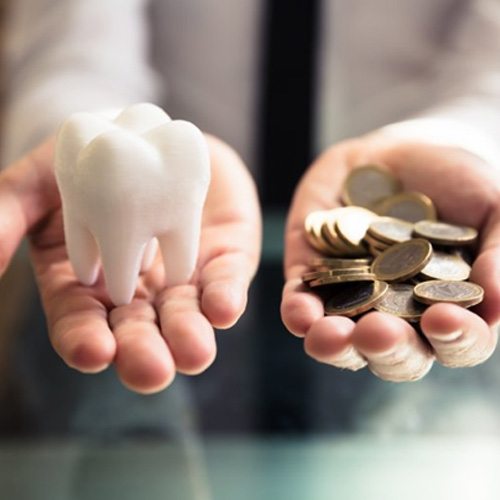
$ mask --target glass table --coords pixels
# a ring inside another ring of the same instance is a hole
[[[139,499],[246,500],[306,499],[317,500],[397,500],[443,499],[466,500],[496,499],[500,497],[500,440],[482,438],[418,437],[381,438],[343,435],[338,437],[278,438],[212,438],[193,442],[185,446],[154,442],[99,443],[74,440],[0,444],[0,498],[22,500],[135,500]]]

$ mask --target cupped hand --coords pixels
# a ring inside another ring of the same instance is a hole
[[[113,307],[108,298],[102,275],[95,286],[85,287],[77,281],[68,258],[65,246],[59,195],[53,172],[53,140],[47,142],[0,174],[0,272],[4,271],[22,238],[27,234],[30,241],[32,260],[53,347],[68,365],[82,372],[97,373],[113,363],[122,382],[131,389],[143,393],[157,392],[170,385],[176,373],[195,374],[202,372],[213,362],[216,352],[214,328],[226,329],[236,322],[245,309],[249,285],[258,265],[261,242],[261,222],[256,192],[252,179],[239,158],[227,145],[212,137],[207,137],[211,154],[212,178],[203,214],[200,253],[195,274],[189,284],[167,288],[163,285],[164,271],[159,256],[149,270],[140,276],[134,300],[129,305]]]
[[[291,333],[304,338],[304,346],[307,353],[318,361],[342,368],[356,370],[365,366],[382,379],[394,381],[407,381],[422,378],[430,369],[435,360],[448,367],[468,367],[484,362],[494,351],[497,341],[496,325],[500,318],[500,165],[487,165],[475,156],[461,149],[414,143],[400,143],[374,134],[334,146],[319,157],[305,174],[296,190],[288,218],[286,232],[285,269],[286,283],[284,287],[281,309],[282,319]],[[346,317],[325,316],[321,299],[307,291],[300,279],[311,258],[318,255],[306,241],[304,230],[304,219],[310,211],[332,208],[340,204],[340,194],[345,177],[354,167],[370,163],[383,164],[401,181],[405,190],[419,191],[429,196],[436,206],[440,219],[448,222],[476,227],[480,233],[480,242],[477,255],[472,268],[471,279],[485,289],[484,301],[470,311],[451,304],[439,303],[431,306],[423,314],[420,325],[424,338],[406,321],[382,312],[369,312],[356,322]]]

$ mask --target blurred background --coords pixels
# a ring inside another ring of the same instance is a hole
[[[287,333],[280,319],[284,220],[293,189],[308,163],[327,145],[436,108],[447,109],[476,95],[476,82],[470,75],[497,71],[500,58],[500,16],[497,2],[450,0],[424,2],[383,0],[305,2],[300,6],[278,1],[267,2],[96,0],[4,0],[0,2],[2,58],[2,116],[1,156],[4,167],[54,131],[65,116],[80,109],[97,109],[150,100],[164,106],[173,117],[187,119],[226,140],[240,152],[258,182],[264,210],[264,244],[262,264],[251,290],[247,314],[232,330],[217,333],[218,356],[213,366],[199,377],[179,377],[170,389],[154,396],[137,396],[121,386],[112,369],[98,375],[82,375],[65,366],[49,346],[44,319],[32,275],[25,244],[0,282],[0,489],[3,498],[24,499],[184,498],[201,499],[302,499],[499,498],[497,471],[500,464],[500,371],[497,355],[479,368],[448,370],[436,365],[423,381],[399,385],[378,380],[366,370],[352,373],[316,363],[305,355],[301,340]],[[500,108],[489,101],[480,104],[498,115]]]

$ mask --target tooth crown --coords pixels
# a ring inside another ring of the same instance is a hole
[[[138,104],[125,109],[115,120],[110,121],[96,114],[80,113],[71,116],[61,127],[56,143],[55,172],[62,199],[66,241],[69,256],[78,278],[85,284],[93,284],[97,277],[100,256],[110,297],[116,305],[131,302],[137,278],[144,256],[151,258],[152,238],[157,237],[160,243],[165,267],[167,284],[177,284],[189,281],[196,263],[202,210],[210,180],[210,166],[208,149],[202,133],[191,123],[180,120],[172,121],[164,111],[151,104]]]

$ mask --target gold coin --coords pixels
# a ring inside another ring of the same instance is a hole
[[[425,219],[432,220],[436,220],[436,210],[431,199],[422,193],[416,192],[402,192],[384,199],[379,202],[373,207],[373,211],[383,216],[387,216],[401,219],[410,222],[416,222]]]
[[[322,253],[328,253],[329,249],[327,245],[324,242],[321,235],[321,227],[327,216],[328,211],[324,210],[319,210],[309,213],[307,216],[304,223],[306,234],[307,239],[310,244],[317,250]]]
[[[321,235],[324,243],[328,246],[330,255],[337,257],[346,257],[350,256],[354,257],[362,255],[366,255],[366,249],[362,248],[358,249],[349,246],[341,239],[335,231],[334,225],[332,229],[332,226],[329,220],[322,224]]]
[[[326,211],[320,230],[320,236],[324,244],[328,247],[329,251],[328,253],[336,257],[364,255],[366,252],[353,250],[353,249],[341,240],[336,231],[335,227],[335,223],[339,215],[344,207],[339,207]]]
[[[381,249],[377,247],[369,245],[368,248],[370,254],[375,258],[379,256],[381,254],[387,249],[385,248]]]
[[[355,258],[351,259],[345,258],[324,258],[316,257],[311,259],[309,263],[311,267],[320,268],[318,267],[327,268],[342,268],[363,267],[368,266],[372,263],[370,258]]]
[[[423,220],[416,223],[414,227],[414,234],[427,239],[432,243],[440,245],[460,245],[473,243],[477,237],[477,230],[471,227],[455,225],[436,221]]]
[[[409,284],[398,283],[390,284],[387,292],[375,306],[375,310],[382,312],[389,313],[410,321],[415,321],[419,319],[426,308],[426,306],[416,301],[413,296],[413,286]]]
[[[324,278],[330,276],[340,276],[350,274],[354,274],[369,273],[371,269],[367,266],[365,267],[345,268],[322,270],[318,270],[305,273],[302,277],[302,282],[308,282],[312,281],[316,279]]]
[[[434,250],[430,260],[421,271],[421,274],[427,278],[440,280],[457,281],[462,281],[468,279],[472,268],[458,255],[453,255],[443,252]]]
[[[393,245],[376,257],[372,265],[372,272],[376,275],[377,279],[390,282],[395,281],[400,281],[411,278],[420,272],[425,266],[430,259],[432,254],[432,247],[430,243],[423,239],[411,239],[411,240]]]
[[[329,217],[325,217],[322,223],[323,227],[322,228],[322,232],[325,233],[324,237],[330,237],[335,244],[338,239],[338,236],[335,231],[334,227],[338,212],[338,208],[329,211],[328,216]]]
[[[387,243],[376,238],[367,233],[364,238],[364,242],[369,246],[370,246],[374,247],[383,251],[391,246],[391,244]]]
[[[323,253],[330,256],[339,256],[339,257],[344,255],[343,251],[339,249],[335,246],[335,241],[330,236],[327,232],[326,226],[326,222],[324,222],[321,227],[320,234],[321,244],[327,247]]]
[[[376,165],[364,165],[356,168],[352,170],[345,181],[342,196],[343,202],[347,205],[354,205],[369,208],[384,198],[391,196],[401,191],[401,184],[388,170]]]
[[[334,276],[330,275],[313,280],[309,282],[309,287],[316,287],[320,286],[337,284],[346,282],[367,281],[375,281],[376,279],[375,275],[371,273],[349,273],[351,274],[338,275]]]
[[[414,292],[415,299],[425,304],[432,304],[440,302],[454,303],[463,307],[470,307],[479,303],[483,300],[484,290],[478,285],[474,283],[461,281],[435,280],[431,280],[415,285]]]
[[[346,283],[335,287],[335,294],[325,303],[325,311],[326,315],[343,315],[349,317],[355,316],[371,309],[384,295],[387,291],[388,287],[388,283],[377,281],[372,282],[358,282]]]
[[[381,247],[374,245],[368,245],[368,248],[371,255],[375,258],[379,255],[383,253],[388,247]]]
[[[364,248],[362,245],[362,241],[371,222],[373,222],[377,217],[376,213],[361,207],[353,207],[343,207],[343,211],[339,212],[335,224],[335,228],[336,232],[342,241],[347,245],[355,249]]]
[[[391,217],[380,217],[371,223],[367,231],[367,236],[368,236],[389,244],[400,243],[411,239],[414,226],[413,224],[403,220]]]

